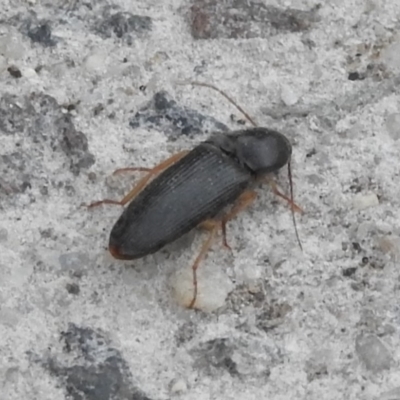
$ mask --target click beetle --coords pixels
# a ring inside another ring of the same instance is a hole
[[[251,204],[256,199],[256,193],[252,190],[255,183],[263,180],[287,164],[289,168],[289,177],[291,182],[290,163],[292,147],[288,139],[282,134],[274,130],[258,127],[225,133],[215,133],[189,151],[184,151],[174,155],[154,168],[127,168],[115,171],[145,171],[149,172],[138,183],[121,201],[107,200],[92,203],[89,208],[102,204],[119,204],[126,207],[112,229],[109,240],[109,251],[115,259],[130,260],[137,259],[156,252],[168,244],[176,240],[196,227],[200,226],[208,230],[208,237],[193,265],[194,296],[188,308],[194,307],[197,295],[197,284],[196,269],[210,247],[217,232],[222,231],[224,244],[229,247],[226,241],[226,223]],[[293,201],[293,192],[291,184],[291,198],[286,197],[277,188],[273,181],[269,180],[274,193],[291,203],[292,212],[301,210]],[[236,105],[231,99],[218,89],[209,84],[198,84],[216,89]],[[228,205],[232,205],[229,211],[225,211]],[[256,124],[245,114],[254,125]]]

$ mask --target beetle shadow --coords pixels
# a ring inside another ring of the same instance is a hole
[[[194,229],[180,238],[164,247],[155,253],[137,260],[132,260],[124,262],[126,270],[132,269],[141,275],[141,279],[153,279],[159,269],[160,269],[167,263],[178,261],[184,254],[192,251],[193,244],[197,239],[197,235],[201,235],[201,229]]]
[[[167,245],[161,250],[153,255],[158,261],[164,260],[177,259],[181,257],[183,253],[186,253],[192,249],[194,243],[199,235],[201,235],[201,229],[194,229],[173,242]]]

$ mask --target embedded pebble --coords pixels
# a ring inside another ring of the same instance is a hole
[[[358,241],[364,240],[365,239],[372,233],[376,230],[376,225],[370,222],[361,222],[360,224],[356,225],[355,229],[356,231],[356,237]]]
[[[391,45],[389,45],[383,53],[382,58],[388,68],[396,72],[399,71],[400,61],[400,41],[398,37]]]
[[[319,379],[327,375],[328,371],[329,365],[331,365],[334,358],[332,352],[328,349],[319,349],[321,350],[316,350],[306,362],[305,365],[305,371],[307,374],[307,378],[309,382],[314,380]]]
[[[299,95],[294,91],[293,91],[291,87],[287,85],[282,85],[281,88],[281,99],[286,106],[291,106],[297,103],[299,99]]]
[[[377,245],[380,250],[385,254],[387,254],[397,260],[400,256],[400,238],[396,236],[384,236],[377,239]]]
[[[10,33],[0,37],[0,54],[4,56],[5,58],[13,60],[17,60],[23,57],[25,50],[23,46],[21,36],[14,34]]]
[[[271,340],[270,342],[261,340],[254,339],[242,344],[235,348],[231,357],[237,373],[244,377],[257,377],[268,376],[270,372],[270,368],[276,363],[278,362],[280,356],[278,347]]]
[[[383,393],[384,394],[380,395],[379,400],[400,400],[400,387],[397,387],[393,389]]]
[[[167,53],[163,51],[158,51],[145,62],[145,65],[146,69],[150,69],[165,62],[165,61],[169,59],[169,57]]]
[[[217,265],[208,266],[202,265],[197,270],[198,289],[197,298],[193,308],[206,312],[212,312],[224,305],[226,297],[233,289],[233,285],[229,279]],[[192,267],[178,270],[172,275],[172,289],[175,300],[181,305],[188,308],[193,298],[194,291]]]
[[[382,343],[379,338],[373,335],[369,335],[365,336],[361,335],[356,338],[356,352],[360,360],[370,372],[378,373],[386,369],[390,368],[392,361],[392,356],[388,349]]]
[[[358,194],[354,197],[353,202],[353,207],[358,210],[363,210],[372,207],[378,206],[379,204],[379,200],[376,194],[371,192],[372,193],[362,194]]]
[[[389,115],[388,115],[386,119],[386,128],[389,135],[395,140],[396,140],[400,139],[400,113],[393,113]]]
[[[7,241],[8,237],[8,231],[4,228],[0,228],[0,243],[5,242]]]
[[[171,381],[170,386],[170,392],[173,394],[179,394],[183,393],[187,391],[187,386],[186,382],[182,379],[178,378],[180,379],[175,379]]]
[[[79,270],[85,267],[89,262],[89,258],[87,254],[80,252],[71,252],[69,253],[65,253],[60,255],[59,258],[59,262],[62,269],[75,270]]]
[[[265,267],[264,269],[261,265],[257,265],[246,263],[241,264],[243,265],[235,266],[235,271],[236,281],[242,283],[252,283],[257,281],[262,278],[263,274],[264,271],[265,273]]]
[[[7,68],[7,61],[6,57],[5,57],[0,54],[0,72],[1,72]]]
[[[36,71],[32,68],[26,67],[28,68],[21,68],[22,76],[26,78],[32,78],[37,77],[37,75]]]
[[[203,369],[207,374],[214,375],[216,370],[224,370],[232,376],[251,377],[266,377],[270,374],[270,369],[281,361],[282,355],[280,349],[272,339],[265,338],[259,339],[252,337],[247,338],[229,337],[221,337],[202,343],[193,353],[195,360],[194,366],[197,368]]]
[[[7,326],[13,328],[15,328],[19,322],[21,318],[20,312],[17,309],[5,307],[3,306],[0,311],[0,325]]]
[[[94,52],[88,56],[86,58],[84,62],[84,66],[88,72],[101,73],[105,73],[107,69],[107,55],[106,53],[101,51],[96,51],[98,52]]]

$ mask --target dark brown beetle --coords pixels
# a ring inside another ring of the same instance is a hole
[[[189,308],[194,306],[197,294],[197,286],[196,269],[209,248],[218,230],[222,230],[225,245],[229,247],[226,242],[225,227],[227,222],[252,203],[256,197],[256,193],[251,189],[254,184],[289,163],[289,170],[292,147],[287,138],[279,132],[264,128],[254,128],[227,133],[217,133],[191,150],[176,154],[153,169],[139,168],[127,168],[123,170],[140,170],[149,172],[122,201],[106,200],[94,203],[90,207],[106,203],[125,205],[130,202],[112,229],[109,241],[109,252],[117,259],[132,260],[154,253],[198,226],[204,227],[209,231],[209,235],[193,265],[194,296]],[[275,193],[289,202],[293,209],[301,210],[293,203],[292,185],[291,187],[291,200],[279,192],[274,184],[270,182]],[[232,209],[223,214],[224,208],[233,203]]]

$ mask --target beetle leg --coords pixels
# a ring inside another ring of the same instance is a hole
[[[256,192],[249,190],[247,190],[239,196],[236,202],[228,213],[223,216],[221,220],[221,227],[223,236],[224,244],[226,247],[230,249],[230,247],[227,242],[226,235],[226,224],[253,203],[257,196]]]
[[[186,150],[178,153],[172,156],[159,164],[153,168],[149,170],[148,174],[139,180],[135,187],[120,201],[112,200],[107,199],[95,202],[89,205],[88,208],[95,207],[104,204],[115,204],[123,206],[133,199],[142,189],[146,186],[150,179],[154,177],[167,168],[171,165],[178,161],[185,156],[189,152]],[[142,168],[128,168],[120,169],[114,172],[115,173],[130,170],[147,170],[146,168]]]
[[[210,230],[209,235],[207,239],[204,243],[199,254],[198,255],[192,267],[193,275],[193,279],[194,291],[193,298],[188,307],[189,308],[193,308],[195,304],[197,297],[198,290],[197,283],[197,269],[200,263],[205,256],[207,252],[211,246],[214,239],[216,233],[219,227],[219,223],[215,223],[214,227]]]
[[[199,224],[198,227],[205,230],[210,231],[218,224],[221,222],[215,219],[207,219]]]
[[[190,304],[189,303],[189,308],[193,308],[196,302],[198,290],[197,283],[197,268],[211,246],[216,233],[220,229],[222,229],[224,245],[228,248],[231,249],[226,240],[226,223],[235,217],[241,212],[253,203],[257,195],[254,191],[249,190],[241,194],[231,210],[220,219],[209,219],[204,221],[198,226],[209,231],[209,237],[204,243],[201,250],[192,267],[193,273],[194,296]]]
[[[230,246],[228,244],[226,240],[226,230],[224,225],[223,225],[221,220],[215,219],[208,219],[199,224],[199,228],[209,231],[213,230],[215,227],[218,231],[220,229],[222,230],[223,238],[223,244],[228,250],[232,250]]]
[[[292,183],[290,187],[291,193],[291,198],[288,198],[287,196],[280,192],[276,183],[271,177],[267,176],[262,178],[265,182],[269,184],[272,189],[273,193],[288,202],[291,208],[292,217],[295,231],[295,234],[300,248],[302,251],[302,246],[300,238],[298,232],[294,212],[304,213],[303,209],[298,206],[293,200],[293,190]],[[291,182],[291,175],[290,162],[288,165],[289,176],[290,184]]]
[[[227,241],[226,226],[226,222],[221,222],[221,228],[222,232],[223,242],[224,247],[232,252],[232,248],[231,247],[228,243]]]
[[[138,184],[120,201],[121,205],[124,205],[131,201],[147,184],[151,178],[153,178],[161,172],[184,157],[188,152],[187,150],[178,153],[170,157],[150,170],[150,171],[146,176],[139,180]]]
[[[125,168],[121,168],[114,171],[113,174],[114,175],[121,173],[128,172],[134,172],[138,171],[143,172],[151,172],[152,170],[152,168],[140,167],[129,167]]]
[[[241,194],[229,212],[221,217],[220,219],[210,219],[206,220],[199,224],[200,228],[210,231],[215,228],[221,229],[223,238],[223,244],[227,249],[232,250],[230,246],[227,241],[226,234],[226,224],[235,217],[241,212],[253,203],[257,195],[256,192],[248,190]]]
[[[303,209],[300,207],[284,194],[278,189],[278,185],[276,183],[272,178],[268,177],[264,177],[263,180],[270,185],[274,194],[288,202],[291,207],[292,207],[294,211],[301,213],[304,213]]]

